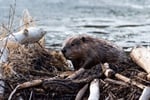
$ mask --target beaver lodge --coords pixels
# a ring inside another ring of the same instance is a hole
[[[46,49],[44,46],[43,38],[45,34],[44,30],[39,28],[33,23],[33,19],[29,14],[27,10],[24,13],[22,20],[22,24],[18,32],[12,32],[7,30],[8,28],[4,26],[2,28],[3,37],[1,39],[1,56],[0,63],[1,61],[0,78],[1,78],[0,83],[0,100],[75,100],[118,100],[116,99],[125,100],[136,100],[140,98],[140,100],[149,100],[150,96],[150,74],[149,76],[150,70],[150,49],[143,47],[134,48],[131,52],[127,54],[128,58],[128,61],[123,63],[118,63],[114,65],[110,65],[106,63],[104,64],[99,64],[94,66],[90,69],[85,69],[81,68],[78,70],[71,70],[71,64],[64,57],[60,51],[50,49]],[[7,33],[9,35],[3,35]]]

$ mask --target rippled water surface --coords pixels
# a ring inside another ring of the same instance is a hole
[[[41,27],[45,29],[47,32],[46,39],[46,43],[47,47],[51,47],[52,46],[59,49],[61,45],[65,38],[73,34],[80,34],[84,33],[96,36],[96,37],[103,38],[110,40],[123,47],[126,49],[134,46],[139,45],[149,46],[150,44],[150,1],[148,0],[16,0],[16,8],[15,21],[14,26],[18,24],[22,14],[23,9],[28,9],[30,13],[34,18],[36,21],[37,19],[36,24]],[[8,16],[10,5],[14,3],[13,0],[0,0],[0,23],[3,23],[8,22]]]

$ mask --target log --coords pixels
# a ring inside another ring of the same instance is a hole
[[[88,98],[88,100],[99,100],[100,98],[100,92],[99,83],[99,79],[95,79],[91,82],[90,87],[90,94]]]
[[[147,78],[149,81],[150,79],[150,74],[149,76],[150,72],[150,50],[148,48],[142,47],[137,47],[139,48],[135,48],[131,51],[130,55],[133,61],[142,68],[148,73]]]
[[[139,100],[150,100],[150,87],[145,87],[143,91],[141,96],[140,96]]]

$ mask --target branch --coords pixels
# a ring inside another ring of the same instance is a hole
[[[109,77],[109,75],[111,74],[112,75],[115,76],[117,78],[125,82],[134,85],[142,89],[144,89],[146,86],[140,83],[137,82],[130,79],[130,78],[127,78],[126,76],[121,75],[122,74],[116,73],[112,69],[110,69],[108,64],[103,64],[102,67],[106,69],[104,73],[107,72],[107,73],[110,73],[110,74],[108,74],[108,76],[107,76],[107,74],[105,74],[106,75],[106,77]],[[109,72],[108,72],[109,71]]]
[[[40,80],[33,80],[28,82],[27,82],[17,85],[16,87],[11,93],[8,99],[9,100],[11,100],[12,96],[16,93],[17,90],[31,87],[39,85],[44,81]]]
[[[88,87],[88,84],[86,84],[83,88],[82,87],[76,96],[75,100],[82,100],[83,97]]]
[[[145,87],[143,91],[141,96],[140,96],[139,100],[150,100],[150,87]]]
[[[74,79],[83,73],[85,70],[84,68],[80,68],[80,69],[74,72],[74,73],[67,77],[67,79]]]
[[[100,98],[100,92],[99,83],[99,79],[95,79],[91,82],[90,87],[90,94],[88,98],[88,100],[99,100]]]
[[[142,47],[138,47],[140,48],[135,48],[131,51],[130,55],[133,61],[146,71],[148,73],[147,78],[149,81],[150,79],[150,50],[147,49],[149,48]]]

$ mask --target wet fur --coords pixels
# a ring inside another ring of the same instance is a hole
[[[123,56],[124,56],[123,50],[119,47],[115,45],[110,42],[103,39],[100,39],[96,38],[86,35],[77,35],[79,36],[74,36],[67,39],[64,44],[62,51],[64,55],[67,59],[70,59],[75,67],[75,69],[77,69],[81,67],[86,68],[90,68],[95,65],[99,63],[104,63],[106,62],[111,63],[115,63],[119,61],[123,60]]]

